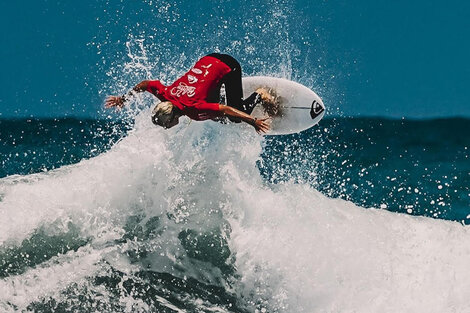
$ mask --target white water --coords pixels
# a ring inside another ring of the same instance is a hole
[[[207,264],[195,262],[184,256],[177,236],[180,230],[188,226],[201,231],[216,229],[228,221],[232,230],[229,239],[230,248],[236,257],[235,264],[241,279],[231,289],[251,305],[272,312],[469,312],[470,286],[470,233],[468,227],[452,222],[407,216],[380,210],[368,210],[339,199],[329,199],[308,186],[295,184],[266,185],[255,166],[261,150],[262,139],[246,125],[224,125],[208,122],[183,123],[175,129],[167,131],[153,127],[147,116],[149,112],[143,112],[137,118],[135,130],[108,152],[92,159],[47,173],[22,177],[9,177],[0,181],[0,245],[16,245],[41,227],[52,234],[67,231],[69,222],[78,227],[82,236],[92,239],[87,246],[52,259],[19,275],[0,280],[0,310],[24,309],[31,301],[48,296],[56,297],[69,283],[81,281],[102,269],[104,260],[120,270],[131,273],[140,266],[131,264],[123,254],[125,244],[116,244],[113,240],[122,237],[124,224],[129,216],[142,213],[148,216],[173,216],[165,221],[166,231],[152,243],[154,252],[142,262],[156,271],[166,271],[178,276],[192,275],[202,281],[223,285],[218,270]]]

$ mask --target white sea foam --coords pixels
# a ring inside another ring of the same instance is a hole
[[[230,289],[254,309],[285,312],[469,312],[467,302],[470,295],[470,273],[467,269],[470,259],[470,234],[468,228],[457,223],[361,208],[340,199],[330,199],[308,186],[297,184],[270,185],[263,181],[256,166],[263,140],[248,125],[224,125],[208,122],[183,122],[174,129],[166,131],[154,127],[148,118],[148,111],[137,116],[135,129],[109,151],[97,157],[47,173],[22,177],[10,177],[0,181],[1,202],[0,243],[4,245],[17,245],[41,227],[52,233],[66,232],[69,222],[77,226],[82,237],[91,239],[89,245],[76,252],[76,259],[66,260],[56,259],[18,275],[2,279],[0,302],[5,308],[8,302],[24,308],[27,303],[94,272],[98,260],[104,259],[123,272],[133,271],[114,240],[123,235],[125,222],[131,215],[159,216],[166,229],[152,244],[154,250],[142,262],[142,266],[181,276],[192,276],[204,282],[224,285],[216,267],[186,257],[178,239],[179,232],[187,227],[202,232],[219,228],[225,223],[229,223],[231,230],[228,240],[240,279]],[[59,279],[61,274],[74,272],[74,263],[78,269],[89,263],[89,271],[82,275],[67,275],[67,280]],[[43,282],[46,276],[51,278],[44,293],[28,284],[36,276],[36,282]],[[95,251],[82,258],[87,261],[76,265],[82,251]]]
[[[305,186],[287,185],[271,190],[260,190],[248,185],[252,192],[236,198],[232,204],[245,209],[244,217],[232,223],[232,249],[237,252],[237,262],[247,293],[258,291],[259,300],[265,300],[267,309],[281,309],[285,312],[469,312],[467,301],[470,295],[470,273],[467,268],[470,257],[470,233],[468,228],[457,223],[416,217],[379,210],[367,210],[338,199],[330,199]]]
[[[19,311],[25,311],[31,302],[39,300],[44,297],[57,295],[66,287],[70,284],[82,281],[88,276],[92,275],[99,270],[102,257],[101,253],[88,247],[81,249],[75,253],[71,252],[49,261],[35,269],[31,269],[22,275],[5,278],[0,281],[0,310],[8,312]]]

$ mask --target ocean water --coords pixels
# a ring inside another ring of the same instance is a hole
[[[4,70],[6,74],[0,106],[0,312],[325,312],[427,312],[470,312],[470,227],[470,120],[455,118],[427,120],[340,117],[362,113],[395,116],[436,116],[466,112],[465,53],[465,25],[464,9],[427,3],[382,4],[288,0],[197,2],[184,0],[104,1],[61,1],[37,0],[28,4],[9,2],[5,19]],[[316,127],[296,135],[259,137],[249,126],[186,121],[168,131],[155,127],[148,118],[152,97],[144,94],[118,114],[102,109],[105,96],[123,93],[143,79],[159,79],[168,84],[188,69],[202,55],[214,52],[230,53],[240,61],[245,76],[265,75],[292,79],[318,92],[327,107],[327,116]],[[447,46],[455,49],[435,49],[436,36]],[[396,15],[408,12],[397,24]]]
[[[468,269],[470,258],[470,203],[469,121],[464,119],[420,120],[392,120],[376,118],[326,118],[309,131],[287,136],[258,136],[248,125],[185,121],[169,131],[154,127],[145,108],[132,119],[114,120],[43,119],[0,120],[0,147],[2,167],[0,186],[0,311],[79,312],[469,312],[470,276]]]

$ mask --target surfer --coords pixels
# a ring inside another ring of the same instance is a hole
[[[226,54],[213,53],[199,59],[189,71],[169,86],[165,86],[158,80],[145,80],[136,85],[128,94],[121,96],[109,96],[106,100],[106,108],[122,108],[127,101],[136,93],[147,91],[151,93],[161,101],[155,107],[152,112],[152,122],[167,129],[177,125],[181,116],[185,115],[194,120],[219,119],[225,115],[232,121],[238,122],[243,121],[253,126],[259,134],[269,131],[269,125],[265,119],[257,119],[250,115],[256,105],[260,103],[266,108],[275,106],[276,101],[273,94],[266,88],[259,88],[246,99],[243,98],[241,67],[238,61],[231,56]],[[227,105],[219,104],[220,92],[223,83],[225,87],[226,101]]]

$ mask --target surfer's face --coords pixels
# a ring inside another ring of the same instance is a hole
[[[152,112],[152,122],[156,125],[160,126],[166,129],[168,129],[178,124],[179,122],[179,118],[182,114],[178,114],[179,112],[171,103],[163,102],[157,105]]]
[[[179,115],[175,114],[174,114],[171,120],[163,126],[166,129],[168,129],[178,124],[179,122]]]

